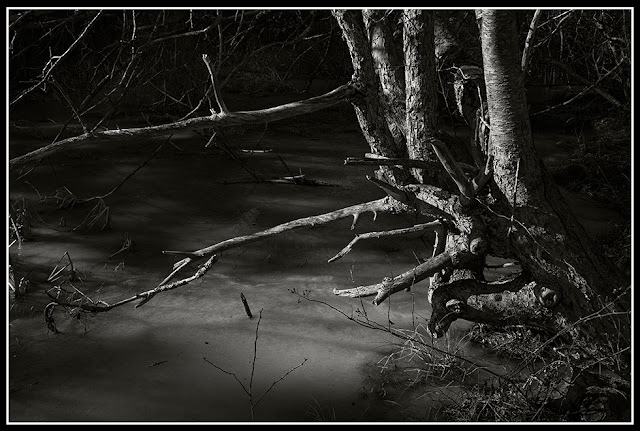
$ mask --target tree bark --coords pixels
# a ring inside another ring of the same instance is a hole
[[[407,146],[408,154],[411,159],[431,161],[437,160],[430,146],[424,144],[434,137],[437,120],[437,102],[435,61],[433,11],[429,11],[417,9],[409,9],[404,11],[403,21],[405,77],[407,87],[406,94],[406,112]],[[413,168],[412,173],[418,183],[433,182],[437,171],[429,171]]]
[[[494,219],[500,230],[509,240],[509,245],[521,264],[529,270],[538,283],[555,292],[555,300],[549,306],[570,324],[578,323],[597,312],[601,316],[575,329],[595,342],[611,343],[615,350],[627,348],[630,344],[630,320],[626,312],[631,309],[627,294],[617,299],[617,292],[623,292],[629,284],[628,280],[598,253],[588,234],[578,221],[544,166],[534,147],[522,80],[522,74],[514,12],[501,10],[482,10],[481,38],[490,126],[490,138],[489,153],[494,156],[492,194],[497,200],[494,210],[507,217]],[[500,253],[503,244],[493,243],[492,251]]]

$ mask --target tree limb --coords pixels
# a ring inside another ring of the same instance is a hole
[[[469,203],[472,200],[474,195],[473,187],[470,182],[466,177],[448,149],[445,143],[435,138],[430,138],[429,142],[433,147],[438,158],[447,172],[456,184],[462,196],[466,198]]]
[[[317,225],[325,224],[342,218],[366,212],[393,212],[397,208],[389,198],[387,197],[381,199],[359,204],[344,208],[328,213],[294,220],[253,234],[236,237],[221,242],[192,252],[182,251],[163,251],[164,254],[192,257],[202,257],[214,253],[220,252],[246,244],[250,243],[291,230],[304,227],[313,227]]]
[[[388,195],[396,200],[418,210],[421,214],[430,215],[436,218],[448,221],[453,221],[454,216],[423,200],[417,198],[414,192],[408,189],[400,189],[385,182],[369,176],[365,177],[385,191]]]
[[[532,53],[533,48],[532,43],[534,39],[537,28],[537,24],[539,20],[541,13],[541,9],[536,9],[534,13],[533,17],[529,26],[529,30],[526,37],[525,44],[523,51],[521,63],[522,70],[525,75],[528,71],[528,68]]]
[[[216,79],[214,71],[214,67],[211,60],[207,54],[203,54],[202,57],[206,65],[210,75],[212,85],[215,98],[220,110],[220,114],[226,114],[229,112],[220,94],[219,93],[219,89],[216,83]],[[216,114],[213,111],[212,114]]]
[[[139,128],[119,129],[88,133],[62,140],[9,160],[9,170],[13,171],[27,163],[39,160],[62,150],[73,148],[89,142],[113,139],[125,139],[135,136],[153,137],[186,131],[227,126],[266,123],[321,110],[346,100],[357,91],[349,84],[345,84],[323,95],[266,109],[250,111],[240,111],[195,118],[154,126]]]
[[[355,297],[360,297],[376,295],[373,304],[378,305],[382,302],[389,296],[394,293],[408,288],[452,264],[451,254],[444,252],[432,258],[428,259],[410,270],[391,279],[386,279],[376,284],[347,289],[334,289],[333,294],[340,296]]]
[[[438,221],[428,223],[418,224],[411,227],[391,230],[387,231],[383,231],[369,232],[361,234],[357,234],[353,240],[338,253],[333,257],[328,260],[328,264],[346,255],[359,240],[364,239],[376,238],[394,236],[402,235],[411,233],[422,232],[431,229],[440,227],[443,225]]]

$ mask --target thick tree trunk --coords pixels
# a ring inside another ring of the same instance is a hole
[[[332,13],[343,33],[343,37],[349,50],[353,67],[353,75],[352,82],[360,84],[361,98],[352,98],[352,103],[363,134],[369,143],[372,153],[385,157],[404,157],[406,153],[401,140],[396,140],[387,123],[387,118],[392,111],[384,105],[384,91],[378,75],[375,70],[374,61],[371,52],[371,43],[367,34],[361,12],[352,10],[334,10]],[[404,183],[408,175],[403,170],[391,167],[381,167],[377,174],[391,183]],[[378,56],[378,61],[382,57]]]
[[[433,150],[425,143],[435,136],[435,129],[437,122],[437,109],[436,76],[433,37],[433,11],[428,11],[416,9],[409,9],[404,12],[404,48],[405,79],[407,84],[406,99],[406,113],[407,147],[409,158],[413,159],[433,161],[437,160]],[[412,173],[418,183],[433,182],[434,176],[432,172],[421,169],[412,169]],[[425,181],[426,177],[433,181]]]
[[[630,346],[629,317],[625,312],[631,309],[627,294],[615,299],[629,285],[629,281],[598,253],[588,234],[578,222],[545,168],[534,147],[524,91],[515,17],[511,11],[484,10],[482,14],[481,37],[490,125],[490,139],[489,152],[494,158],[494,173],[491,193],[497,200],[494,210],[506,217],[495,219],[500,231],[510,239],[508,245],[523,266],[529,270],[539,285],[545,286],[545,305],[565,318],[567,324],[589,321],[576,327],[579,332],[587,333],[593,342],[610,343],[614,351]],[[493,244],[492,251],[499,255],[504,251],[502,241]]]

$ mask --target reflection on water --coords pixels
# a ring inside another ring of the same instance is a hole
[[[55,201],[41,202],[63,186],[80,198],[102,195],[118,184],[157,149],[162,140],[93,144],[56,155],[23,179],[10,182],[10,198],[40,202],[32,240],[9,250],[17,275],[32,280],[26,299],[13,305],[9,331],[9,421],[221,422],[251,420],[251,401],[257,421],[310,421],[319,419],[344,421],[397,420],[397,404],[421,405],[428,418],[429,392],[407,393],[391,407],[367,394],[367,377],[380,374],[379,360],[389,354],[397,341],[383,331],[368,329],[348,319],[355,317],[387,327],[412,328],[426,321],[431,313],[425,299],[426,281],[376,307],[368,299],[337,298],[331,291],[377,282],[383,277],[399,275],[432,251],[414,238],[363,241],[341,260],[326,263],[359,232],[410,226],[415,221],[394,216],[363,217],[356,231],[350,231],[351,219],[297,230],[226,251],[206,276],[180,288],[160,294],[138,309],[131,303],[99,315],[71,317],[60,307],[53,314],[60,334],[49,333],[43,319],[43,308],[50,300],[43,291],[56,283],[45,283],[52,269],[67,252],[80,276],[70,285],[93,299],[113,303],[156,287],[179,259],[163,254],[163,250],[196,250],[239,235],[244,235],[301,217],[314,215],[384,196],[365,179],[371,168],[344,166],[343,159],[368,151],[357,129],[324,128],[311,139],[275,127],[261,139],[262,129],[231,137],[232,145],[251,147],[259,139],[274,152],[249,155],[246,165],[268,178],[289,174],[275,154],[286,161],[287,169],[336,186],[314,187],[253,183],[247,172],[217,151],[205,148],[203,138],[182,136],[178,146],[164,145],[156,157],[104,201],[109,210],[110,229],[96,232],[69,232],[87,217],[91,204],[58,210]],[[470,323],[459,320],[438,347],[464,347],[459,353],[501,373],[505,362],[489,356],[482,350],[459,343]],[[35,146],[34,142],[13,140],[9,151],[15,155]],[[600,224],[607,216],[592,209],[581,212]],[[549,161],[561,160],[567,154],[544,147]],[[239,294],[244,294],[255,317],[248,319]],[[119,253],[128,234],[133,247]],[[575,199],[581,206],[593,203]],[[453,390],[445,384],[438,391]]]

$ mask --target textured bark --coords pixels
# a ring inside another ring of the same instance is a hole
[[[403,149],[396,147],[394,139],[386,123],[386,110],[381,102],[383,90],[378,77],[375,71],[368,38],[360,11],[348,10],[333,10],[333,15],[337,21],[350,52],[353,68],[353,82],[361,84],[361,97],[353,99],[352,103],[362,131],[369,144],[373,153],[379,155],[387,157],[402,157],[404,153]],[[390,173],[391,169],[384,169],[385,173],[388,179],[393,182],[397,180],[394,175]]]
[[[426,144],[430,138],[434,137],[437,117],[437,104],[435,59],[433,39],[433,11],[429,11],[417,9],[409,9],[404,11],[403,28],[406,92],[406,112],[407,146],[408,154],[411,159],[424,160],[436,160],[433,150]],[[413,168],[412,173],[418,183],[424,183],[429,179],[434,180],[434,171],[427,171]]]
[[[393,29],[389,22],[390,16],[394,16],[396,12],[376,9],[366,9],[361,11],[371,46],[371,53],[375,69],[379,78],[382,90],[383,105],[389,130],[394,138],[396,148],[403,148],[405,144],[406,129],[404,91],[405,82],[404,71],[404,63],[402,53],[397,47],[393,34]]]
[[[522,81],[523,77],[517,42],[517,31],[512,11],[483,10],[481,37],[490,124],[490,152],[494,157],[494,180],[491,192],[498,200],[495,209],[507,217],[496,221],[522,265],[527,268],[539,283],[554,291],[558,299],[552,308],[566,319],[567,323],[575,323],[594,313],[610,314],[577,328],[599,342],[607,340],[620,348],[630,346],[629,315],[610,315],[630,309],[630,304],[623,299],[613,304],[605,304],[606,298],[613,299],[613,291],[626,288],[630,283],[596,252],[588,234],[578,222],[545,168],[534,147]]]

